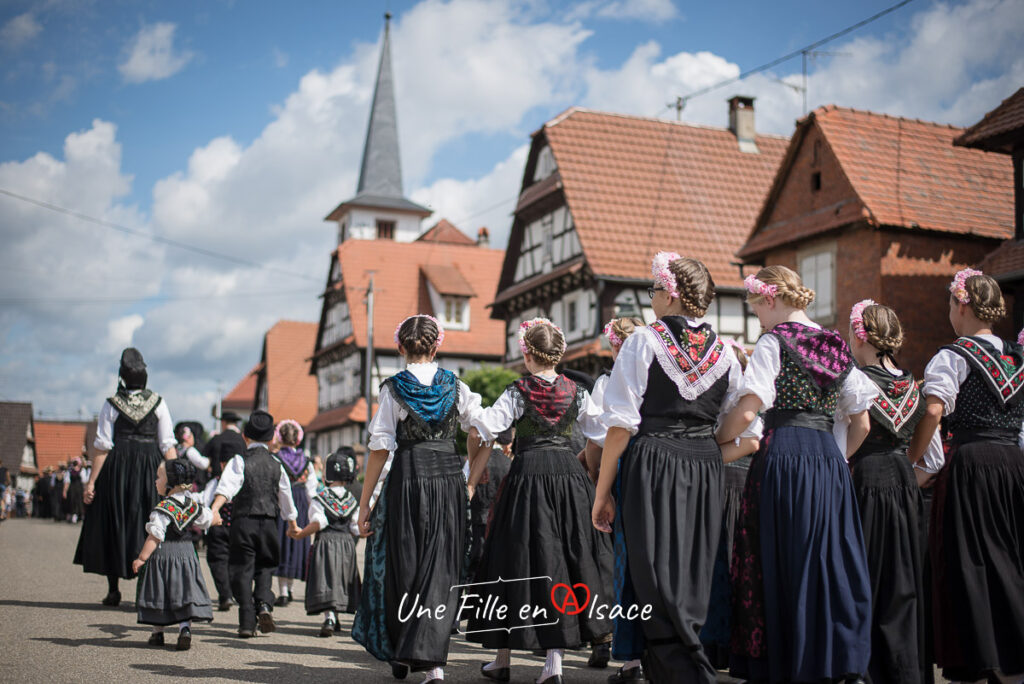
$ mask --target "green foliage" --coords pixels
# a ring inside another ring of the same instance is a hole
[[[482,398],[482,405],[486,407],[492,405],[500,396],[508,384],[521,377],[518,372],[498,366],[485,366],[478,369],[465,372],[460,378],[472,390],[480,394]]]

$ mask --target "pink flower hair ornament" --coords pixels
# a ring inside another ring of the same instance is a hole
[[[524,355],[529,352],[525,337],[526,332],[532,327],[539,324],[547,324],[554,328],[562,336],[562,344],[561,353],[564,353],[567,347],[564,334],[560,328],[547,318],[537,317],[523,322],[519,325],[518,336],[518,341],[520,348]]]
[[[863,316],[864,308],[878,304],[870,299],[864,299],[853,306],[851,310],[850,319],[851,326],[856,337],[862,341],[867,341],[868,337],[863,321]]]
[[[760,296],[773,298],[777,296],[778,286],[773,284],[770,285],[758,279],[753,275],[748,275],[744,280],[744,286],[749,293]]]
[[[435,345],[435,349],[439,349],[443,342],[445,335],[445,330],[439,321],[433,316],[426,314],[416,314],[403,319],[396,327],[394,333],[394,342],[396,345],[400,345],[399,332],[402,326],[408,321],[414,318],[420,317],[428,319],[434,322],[438,330],[438,336]]]
[[[720,338],[726,346],[732,347],[740,351],[745,355],[747,354],[747,350],[745,346],[733,338],[727,338],[724,337]]]
[[[613,329],[613,325],[616,319],[612,319],[603,327],[603,333],[607,338],[611,346],[616,348],[621,347],[624,342],[624,339],[618,336]]]
[[[951,293],[961,304],[970,304],[970,298],[966,288],[966,281],[969,277],[984,275],[981,271],[968,268],[957,272],[949,287]]]
[[[292,419],[285,419],[280,421],[275,428],[274,439],[279,443],[283,443],[281,435],[281,427],[287,425],[293,426],[297,429],[298,435],[296,444],[301,444],[302,442],[304,433],[300,424],[296,421]]]
[[[669,268],[669,264],[683,257],[677,253],[662,251],[656,254],[652,261],[651,271],[654,282],[662,287],[673,298],[679,298],[678,288],[676,278]]]
[[[1020,345],[1024,345],[1024,329],[1022,329],[1018,334],[1017,339],[1017,343]]]

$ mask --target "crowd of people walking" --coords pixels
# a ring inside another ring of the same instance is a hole
[[[364,468],[355,449],[343,446],[320,463],[304,450],[302,426],[256,410],[241,428],[237,416],[225,412],[221,432],[198,450],[195,429],[174,429],[164,399],[148,388],[145,362],[135,348],[123,351],[117,391],[101,409],[92,470],[78,462],[64,484],[71,516],[80,517],[76,480],[86,511],[74,562],[108,578],[107,606],[121,602],[120,580],[138,577],[138,622],[153,626],[149,644],[164,644],[164,628],[178,626],[176,649],[190,648],[193,625],[237,604],[239,638],[275,632],[273,609],[296,599],[294,580],[305,581],[305,611],[321,619],[320,636],[336,635],[342,612],[354,613],[351,636],[400,678],[419,671],[427,682],[443,681],[453,631],[489,650],[478,671],[482,679],[511,681],[513,651],[544,654],[536,682],[561,683],[565,649],[589,648],[589,667],[621,663],[608,682],[714,682],[720,669],[751,682],[930,682],[934,663],[955,681],[1024,680],[1024,345],[992,334],[1006,310],[996,281],[969,268],[956,274],[949,293],[950,337],[918,379],[897,364],[904,333],[897,311],[868,299],[857,303],[842,331],[823,329],[805,313],[815,295],[790,268],[769,265],[746,279],[747,300],[763,329],[751,352],[721,336],[703,319],[716,294],[712,276],[698,259],[662,251],[653,258],[650,294],[655,322],[614,318],[605,329],[615,364],[598,379],[559,370],[567,344],[561,329],[544,317],[524,321],[518,332],[526,372],[490,405],[438,362],[445,329],[432,315],[416,314],[398,323],[394,341],[406,367],[381,385]],[[203,537],[216,595],[212,600],[193,547]],[[360,578],[355,556],[357,537],[365,538],[364,576]],[[465,457],[455,448],[459,429],[469,434]]]

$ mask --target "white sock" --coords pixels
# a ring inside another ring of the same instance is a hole
[[[443,668],[439,667],[436,667],[432,669],[425,672],[425,676],[424,683],[434,679],[438,679],[443,680],[444,676]]]
[[[186,621],[184,621],[179,623],[179,631],[184,630],[182,629],[190,628],[191,624],[190,620]]]
[[[278,594],[282,596],[285,595],[287,588],[287,578],[283,577],[278,577]]]
[[[495,660],[491,663],[485,665],[483,669],[487,671],[491,671],[496,669],[507,668],[510,666],[510,649],[498,649]]]
[[[537,681],[538,684],[554,676],[562,675],[562,665],[563,649],[548,649],[546,661],[540,677]]]
[[[335,622],[337,622],[336,612],[332,610],[326,610],[324,614],[326,619]]]
[[[286,585],[288,592],[289,597],[293,596],[293,591],[292,591],[294,583],[294,578],[286,578]]]
[[[628,670],[642,666],[641,665],[641,659],[635,659],[627,662],[623,664],[622,669],[624,670]]]

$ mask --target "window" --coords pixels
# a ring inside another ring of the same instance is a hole
[[[444,296],[442,299],[443,304],[442,319],[442,325],[463,330],[468,329],[469,320],[468,311],[468,297]]]
[[[799,272],[805,286],[815,291],[815,299],[807,310],[808,315],[818,323],[828,324],[833,322],[835,315],[834,309],[835,257],[832,249],[806,254],[799,258]]]
[[[376,224],[377,228],[377,239],[394,239],[395,221],[377,220]]]
[[[567,332],[575,332],[578,328],[578,318],[577,313],[578,305],[576,300],[570,300],[567,305],[566,322]]]
[[[821,189],[821,172],[814,172],[811,176],[811,189],[816,192]]]

